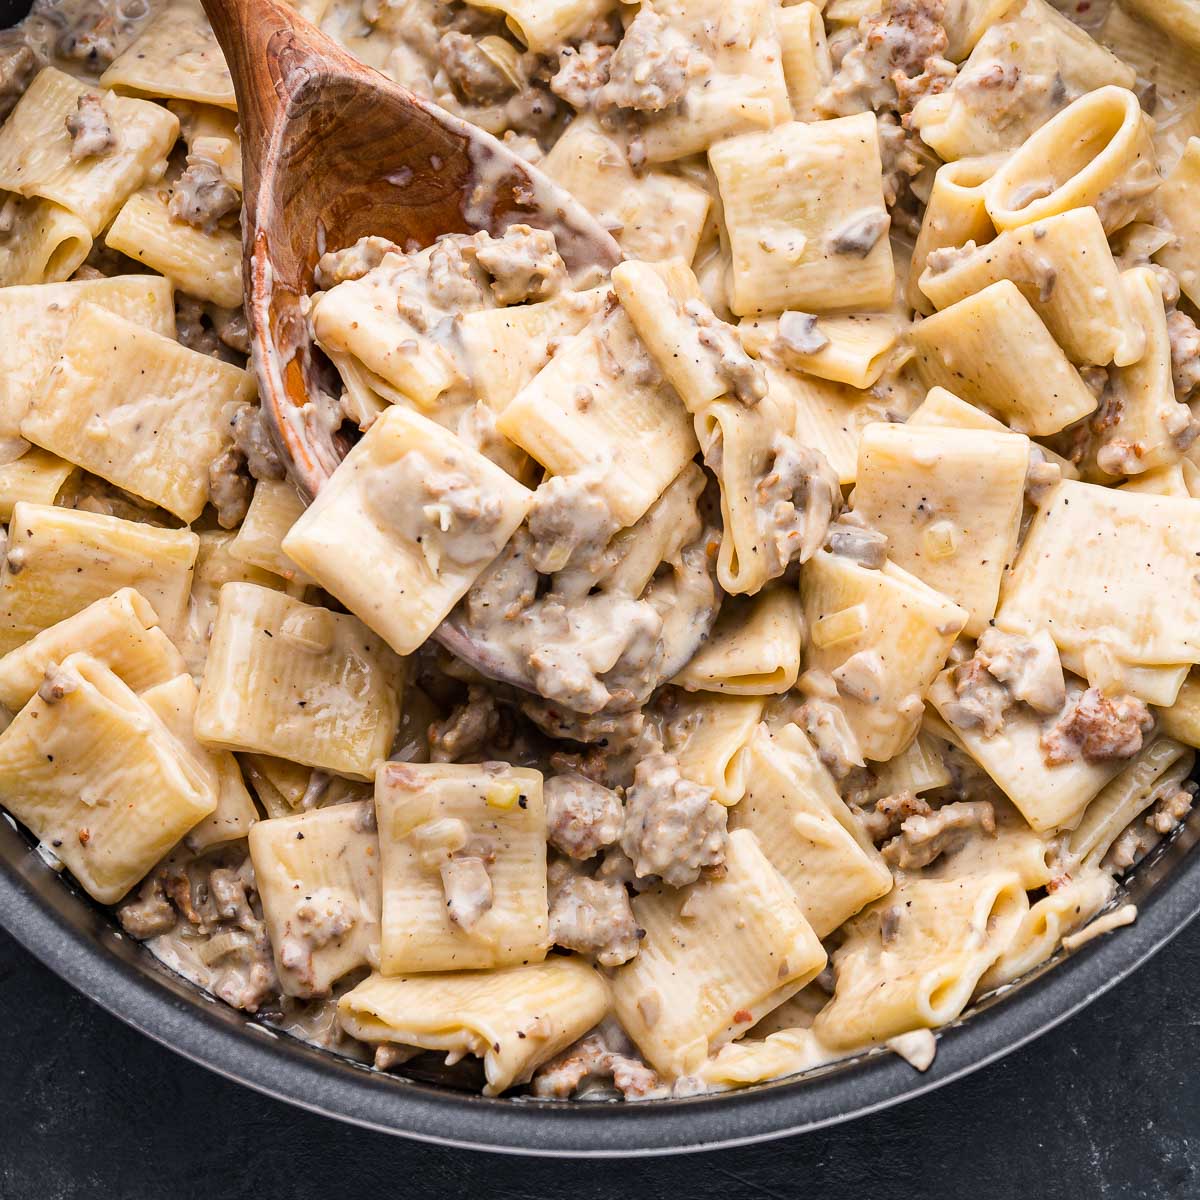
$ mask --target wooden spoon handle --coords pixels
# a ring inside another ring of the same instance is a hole
[[[289,6],[277,0],[201,0],[233,78],[243,145],[252,148],[244,163],[245,193],[249,200],[257,197],[262,162],[273,132],[282,124],[280,117],[296,102],[316,75],[329,72],[331,64],[348,66],[352,74],[358,65]]]

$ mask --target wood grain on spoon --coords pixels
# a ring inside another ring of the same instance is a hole
[[[430,244],[442,234],[487,230],[496,234],[517,221],[552,230],[567,266],[577,273],[597,264],[609,268],[621,258],[617,244],[575,200],[490,135],[455,117],[356,60],[290,8],[276,0],[202,0],[231,71],[236,91],[244,160],[243,227],[245,301],[261,398],[295,483],[311,498],[348,451],[332,372],[313,345],[300,302],[313,290],[313,270],[320,255],[370,235],[385,237],[406,249]]]

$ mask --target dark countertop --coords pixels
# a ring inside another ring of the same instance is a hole
[[[5,1200],[297,1200],[380,1196],[414,1200],[437,1197],[556,1198],[569,1187],[570,1200],[606,1200],[627,1195],[639,1200],[762,1197],[785,1200],[810,1194],[881,1200],[1023,1200],[1200,1197],[1200,1006],[1194,997],[1200,974],[1200,926],[1197,921],[1149,964],[1071,1021],[995,1065],[899,1108],[802,1138],[684,1158],[571,1164],[507,1158],[411,1143],[341,1125],[270,1100],[219,1078],[143,1038],[67,987],[0,932],[0,1199]]]

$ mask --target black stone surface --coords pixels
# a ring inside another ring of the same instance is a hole
[[[1200,1197],[1200,1002],[1200,926],[1198,921],[1139,972],[1057,1030],[969,1078],[887,1112],[803,1138],[682,1158],[570,1163],[510,1158],[421,1145],[355,1129],[272,1101],[224,1080],[143,1038],[67,987],[0,932],[0,1200],[317,1200],[384,1197],[406,1200],[486,1196],[491,1200],[603,1200],[627,1196],[641,1200],[846,1197],[880,1200],[1108,1200],[1119,1197]]]

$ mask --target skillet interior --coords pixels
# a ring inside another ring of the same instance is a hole
[[[792,1078],[718,1095],[630,1104],[545,1102],[524,1098],[487,1098],[440,1083],[376,1073],[353,1061],[307,1045],[223,1004],[160,965],[145,949],[122,933],[112,916],[39,858],[28,835],[5,813],[0,824],[0,924],[50,969],[128,1024],[195,1062],[270,1095],[351,1123],[434,1142],[517,1153],[571,1156],[621,1156],[685,1152],[764,1140],[848,1120],[929,1091],[992,1061],[1057,1025],[1128,975],[1189,923],[1200,904],[1200,806],[1126,881],[1116,902],[1134,901],[1140,909],[1137,922],[1068,956],[1060,953],[1018,982],[990,995],[938,1034],[938,1054],[932,1067],[921,1076],[891,1052],[875,1051]],[[28,10],[27,0],[0,0],[0,28],[13,23]]]

